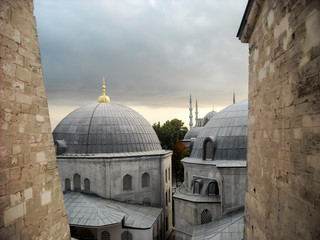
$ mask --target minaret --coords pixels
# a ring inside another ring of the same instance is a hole
[[[190,104],[189,107],[189,113],[190,111],[189,120],[189,129],[190,131],[193,126],[193,119],[192,110],[193,112],[192,103],[191,95],[190,93],[190,97],[189,104]]]
[[[233,90],[233,104],[237,103],[236,102],[235,96],[235,92]]]
[[[108,96],[107,97],[105,93],[106,91],[105,80],[103,76],[103,83],[102,90],[103,94],[98,98],[98,102],[101,103],[108,103],[110,102],[110,98]]]
[[[196,107],[195,116],[196,126],[200,125],[199,124],[199,123],[198,120],[199,122],[198,115],[198,111],[197,98],[196,100]]]

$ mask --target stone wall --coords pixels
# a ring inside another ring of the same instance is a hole
[[[45,92],[35,19],[33,15],[33,0],[19,0],[11,1],[1,0],[0,5],[0,117],[1,128],[0,151],[1,156],[0,165],[0,206],[1,210],[0,223],[0,239],[69,239],[69,230],[58,173]]]
[[[240,41],[249,43],[249,128],[248,151],[248,181],[246,193],[245,234],[245,239],[320,239],[320,101],[320,1],[316,0],[304,1],[254,1],[249,13],[243,30],[240,29]]]

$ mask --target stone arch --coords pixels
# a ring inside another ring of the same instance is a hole
[[[65,181],[65,191],[67,191],[71,190],[71,182],[69,178],[66,178]]]
[[[195,181],[194,184],[194,194],[200,194],[200,189],[201,187],[199,182],[197,181]]]
[[[121,240],[132,240],[133,238],[132,239],[132,234],[128,231],[124,231],[121,235]]]
[[[128,191],[132,190],[132,176],[128,174],[126,174],[123,178],[123,191]]]
[[[206,137],[203,143],[203,160],[214,160],[215,150],[215,138],[213,137]]]
[[[143,187],[149,187],[150,185],[150,175],[146,172],[144,173],[143,174],[141,178],[142,186]]]
[[[90,191],[90,180],[87,178],[85,178],[84,181],[84,190],[86,191]]]
[[[211,222],[212,222],[212,216],[211,212],[207,209],[206,209],[202,211],[201,214],[201,225],[204,224]]]
[[[76,175],[75,173],[73,177],[74,183],[74,190],[77,191],[81,190],[81,177],[77,172]]]
[[[219,195],[219,191],[218,184],[216,181],[211,181],[208,185],[208,195],[211,196],[209,195],[214,196]]]

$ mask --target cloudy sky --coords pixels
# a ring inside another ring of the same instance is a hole
[[[102,77],[105,76],[107,83],[107,94],[112,101],[129,106],[141,113],[151,124],[159,121],[163,123],[167,120],[178,118],[188,124],[189,95],[198,100],[199,117],[203,117],[214,106],[215,110],[220,110],[232,103],[232,93],[235,89],[237,101],[247,99],[248,46],[240,42],[236,36],[246,5],[247,0],[136,0],[35,0],[35,11],[44,77],[51,119],[53,127],[72,110],[89,103],[96,102],[101,93]]]

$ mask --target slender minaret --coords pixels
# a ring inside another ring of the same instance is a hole
[[[190,97],[189,104],[190,104],[189,107],[189,113],[190,111],[189,120],[189,129],[190,131],[193,126],[193,119],[192,110],[193,112],[192,103],[191,95],[190,93]]]
[[[196,126],[200,126],[198,116],[198,111],[197,98],[196,101],[196,105],[195,118],[195,124]]]
[[[237,103],[236,102],[235,96],[235,92],[233,90],[233,104]]]

